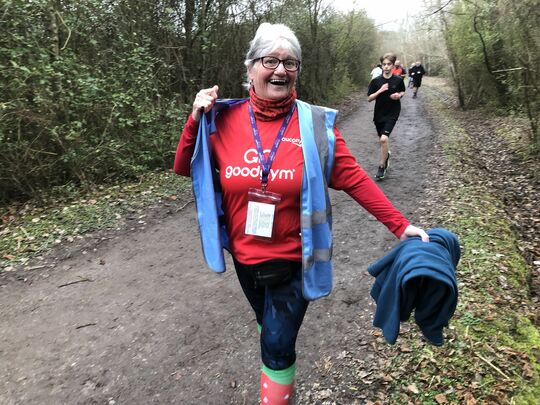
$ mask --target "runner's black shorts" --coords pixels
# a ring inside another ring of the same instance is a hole
[[[422,78],[420,77],[416,78],[415,78],[413,82],[414,86],[415,87],[419,88],[420,87],[422,82]]]
[[[378,122],[374,122],[379,137],[382,135],[390,136],[390,134],[392,131],[397,121],[397,119],[386,119],[388,120]]]

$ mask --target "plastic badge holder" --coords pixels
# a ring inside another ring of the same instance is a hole
[[[272,241],[274,224],[278,205],[281,200],[281,196],[279,194],[259,189],[251,188],[248,191],[248,210],[245,230],[245,234],[268,242]]]

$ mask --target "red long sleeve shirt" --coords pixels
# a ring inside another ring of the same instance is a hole
[[[275,156],[271,169],[267,190],[281,195],[282,199],[276,210],[272,242],[267,242],[244,234],[247,212],[247,195],[249,187],[260,188],[261,184],[260,178],[261,170],[247,110],[247,103],[242,103],[231,107],[216,118],[216,132],[210,137],[215,166],[219,170],[223,196],[223,208],[233,256],[240,262],[246,264],[253,264],[277,258],[301,262],[300,207],[303,167],[303,160],[297,110],[295,111]],[[334,128],[336,139],[334,165],[329,186],[334,189],[346,192],[399,238],[410,223],[391,203],[379,188],[357,163],[355,158],[350,152],[338,130]],[[173,170],[179,175],[190,176],[190,163],[196,140],[198,123],[189,116],[178,145]],[[269,153],[283,120],[256,121],[265,155]]]

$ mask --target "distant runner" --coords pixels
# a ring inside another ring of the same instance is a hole
[[[389,141],[389,137],[398,119],[401,107],[400,102],[401,97],[405,94],[405,88],[403,80],[400,76],[392,75],[392,71],[396,59],[395,55],[389,53],[384,55],[381,59],[383,74],[370,82],[368,90],[368,102],[376,100],[374,111],[374,121],[379,138],[380,146],[380,156],[378,170],[376,176],[377,181],[385,178],[389,165],[390,158]]]
[[[396,60],[394,68],[392,70],[392,74],[398,76],[400,76],[404,81],[407,73],[406,70],[406,69],[401,63],[399,60]]]
[[[415,63],[412,63],[409,69],[408,74],[409,78],[408,83],[408,88],[412,88],[414,83],[414,76],[411,76],[411,70],[415,65]]]
[[[378,64],[374,65],[372,71],[370,72],[371,78],[372,79],[373,79],[381,75],[382,74],[382,70],[381,65],[379,62]]]
[[[425,71],[420,61],[417,61],[414,66],[411,67],[409,71],[409,76],[414,79],[413,80],[413,98],[417,97],[418,88],[421,86],[422,78],[425,73]]]

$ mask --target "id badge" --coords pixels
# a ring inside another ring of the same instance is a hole
[[[254,236],[263,240],[272,241],[273,229],[278,203],[282,200],[279,194],[261,190],[261,189],[250,188],[248,191],[248,202],[246,224],[244,234]]]

